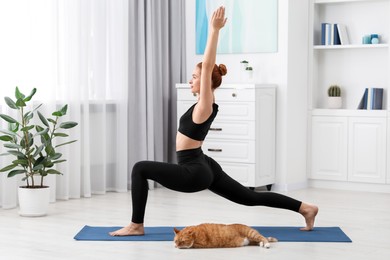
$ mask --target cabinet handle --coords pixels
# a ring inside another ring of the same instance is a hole
[[[213,131],[222,131],[222,128],[211,128],[208,130]]]
[[[237,97],[237,94],[236,93],[232,93],[232,97]]]
[[[208,148],[208,151],[213,152],[222,152],[222,149],[220,149]]]

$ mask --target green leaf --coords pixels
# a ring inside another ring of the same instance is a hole
[[[10,170],[16,167],[18,165],[14,164],[10,164],[12,165],[9,165],[1,169],[0,168],[0,172],[5,172]]]
[[[34,128],[34,125],[30,126],[27,126],[20,129],[20,130],[24,132],[28,132],[30,130]]]
[[[12,150],[10,150],[6,151],[10,154],[14,155],[15,156],[21,157],[22,158],[26,158],[24,154],[18,151]]]
[[[74,127],[78,125],[78,123],[70,121],[66,122],[64,122],[60,124],[60,128],[67,129],[73,128]]]
[[[62,173],[54,169],[50,169],[46,171],[48,174],[55,174],[62,175]]]
[[[7,141],[5,142],[10,141],[14,139],[10,136],[6,135],[2,135],[1,137],[0,135],[0,140],[3,141]]]
[[[62,115],[63,114],[59,111],[55,111],[57,112],[53,112],[52,115],[57,117],[61,117]]]
[[[16,99],[24,99],[25,97],[26,96],[22,93],[20,91],[18,87],[16,87],[15,91],[15,95]]]
[[[49,124],[45,117],[38,111],[37,112],[39,117],[41,121],[45,126],[49,127]]]
[[[62,107],[60,111],[62,115],[66,115],[68,107],[67,103],[64,107]]]
[[[55,151],[52,145],[50,144],[48,144],[45,148],[46,153],[51,156],[53,156],[55,153]]]
[[[36,88],[33,88],[30,94],[25,98],[24,99],[25,103],[26,102],[30,101],[35,94],[37,90]]]
[[[50,161],[46,161],[44,164],[44,165],[46,168],[50,168],[54,166],[54,163]]]
[[[50,156],[51,161],[52,160],[56,160],[58,159],[63,155],[61,153],[56,153],[52,156]]]
[[[26,105],[26,104],[23,99],[19,99],[16,101],[16,105],[19,107],[25,107]]]
[[[20,124],[19,126],[19,123],[8,123],[8,127],[9,131],[12,131],[10,132],[14,133],[14,135],[18,132]]]
[[[26,123],[27,125],[32,118],[33,118],[34,114],[30,111],[28,112],[24,115],[25,124]]]
[[[46,145],[42,145],[38,147],[37,148],[37,149],[34,154],[33,157],[35,157],[39,154],[41,153],[45,146]]]
[[[58,160],[51,162],[54,164],[63,163],[61,162],[65,162],[68,161],[64,159],[62,160]]]
[[[8,177],[12,177],[18,174],[21,174],[26,173],[26,170],[14,170],[10,172],[9,172],[7,176]]]
[[[6,121],[10,123],[18,123],[18,121],[13,118],[9,116],[4,114],[0,114],[0,117]]]
[[[17,165],[28,166],[28,160],[24,159],[17,159],[19,160],[14,160],[12,163]]]
[[[16,133],[12,132],[13,131],[4,130],[0,130],[0,132],[8,135],[15,136],[16,136]]]
[[[35,136],[40,135],[44,135],[48,133],[49,129],[50,128],[45,128],[47,129],[43,129],[42,131],[36,133]]]
[[[44,129],[44,128],[38,125],[36,125],[36,131],[39,132],[43,131]]]
[[[72,141],[60,144],[55,146],[56,148],[64,145],[70,144],[78,141],[76,140],[74,140]]]
[[[58,123],[54,120],[50,118],[46,119],[53,124],[57,124]]]
[[[33,167],[33,171],[37,171],[43,169],[44,167],[44,165],[43,164],[39,164]]]
[[[61,137],[66,137],[70,136],[64,133],[54,133],[54,136],[58,137],[56,136]]]
[[[23,147],[17,144],[11,143],[6,143],[8,144],[4,144],[4,147],[12,149],[23,149]]]
[[[12,109],[19,109],[19,108],[16,104],[11,98],[7,97],[4,98],[7,105]]]

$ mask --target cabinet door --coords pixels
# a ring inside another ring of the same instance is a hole
[[[347,135],[348,121],[346,117],[312,116],[312,163],[311,178],[315,179],[330,180],[334,180],[347,181],[347,148],[348,142]]]
[[[375,118],[351,117],[349,120],[350,133],[349,134],[349,171],[348,180],[357,182],[378,183],[385,183],[386,179],[386,118]]]

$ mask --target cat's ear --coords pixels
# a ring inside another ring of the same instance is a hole
[[[177,234],[181,231],[175,228],[174,229],[174,233]]]

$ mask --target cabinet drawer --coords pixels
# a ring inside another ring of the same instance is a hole
[[[233,140],[223,139],[219,140],[213,139],[209,139],[207,138],[202,145],[202,149],[204,153],[218,161],[225,162],[231,162],[254,163],[255,161],[255,142],[251,141],[239,140]]]
[[[218,88],[220,89],[216,89],[214,93],[215,97],[215,103],[227,101],[228,102],[248,102],[246,101],[254,102],[255,100],[255,89],[226,89]],[[196,102],[198,99],[196,95],[191,92],[190,88],[179,88],[181,89],[177,89],[177,100],[185,100],[192,101]]]
[[[208,135],[208,139],[236,139],[255,140],[255,121],[227,121],[215,120],[211,126]]]
[[[215,97],[215,101],[216,103],[221,102],[250,102],[254,102],[255,100],[255,89],[216,89],[214,93]]]
[[[220,164],[224,172],[237,181],[243,185],[249,187],[255,187],[255,164],[230,163],[226,163],[222,162]]]
[[[255,103],[253,102],[239,103],[241,102],[221,102],[216,104],[220,105],[219,106],[219,111],[217,117],[218,120],[240,121],[255,120]]]

